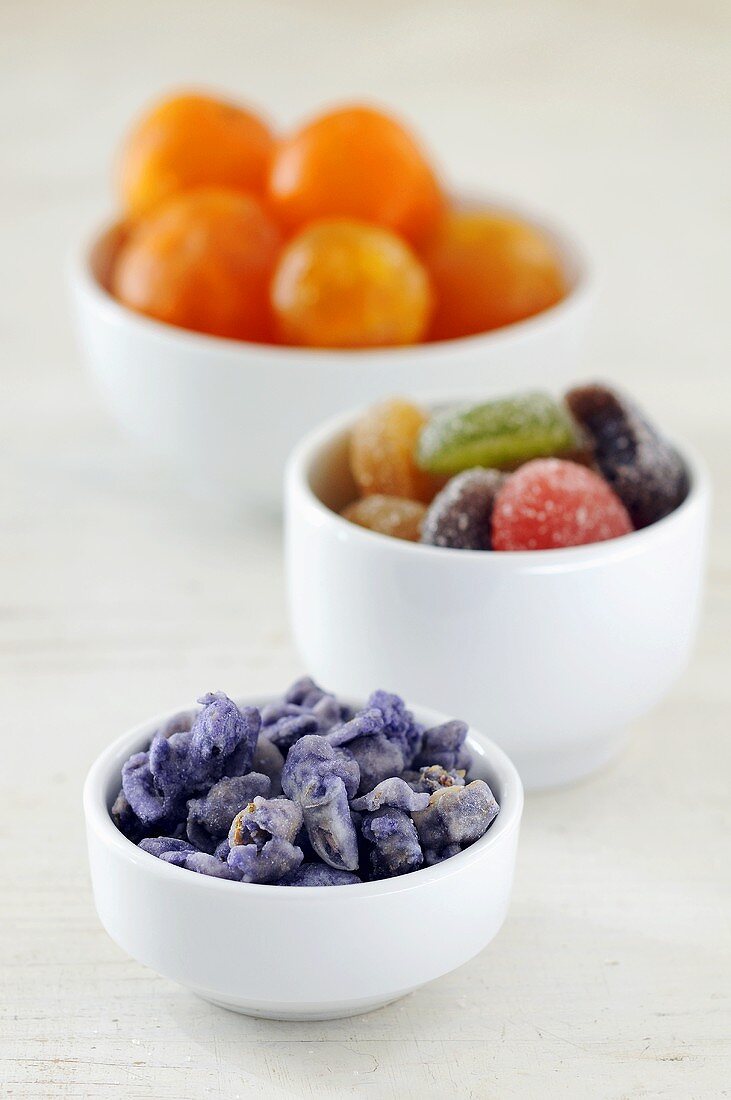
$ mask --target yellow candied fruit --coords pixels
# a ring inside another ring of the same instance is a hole
[[[379,533],[393,537],[416,542],[420,539],[421,525],[426,513],[426,507],[417,501],[382,495],[371,495],[350,504],[342,512],[343,517],[354,523]]]
[[[414,455],[418,437],[427,420],[426,415],[417,407],[402,399],[395,398],[374,406],[366,411],[354,427],[351,435],[350,452],[351,470],[358,489],[363,496],[376,494],[425,502],[430,502],[438,488],[434,478],[417,467]]]

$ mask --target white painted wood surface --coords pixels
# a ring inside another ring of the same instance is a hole
[[[0,8],[2,367],[0,494],[0,667],[3,707],[0,794],[0,1095],[36,1098],[363,1097],[711,1097],[727,1095],[729,1076],[729,720],[728,629],[731,618],[728,321],[728,134],[729,8],[720,1],[524,0],[508,5],[431,0],[350,4],[168,0],[156,4],[7,0]],[[669,427],[702,447],[715,472],[716,504],[706,613],[695,662],[665,703],[636,726],[626,755],[588,783],[528,800],[512,913],[497,942],[469,967],[378,1013],[330,1024],[291,1025],[247,1020],[210,1007],[124,957],[97,924],[87,880],[80,808],[82,775],[98,750],[132,722],[213,686],[239,692],[277,689],[300,670],[287,638],[277,523],[215,517],[191,506],[166,474],[147,465],[115,435],[85,381],[69,327],[63,283],[63,255],[94,215],[107,209],[108,163],[124,123],[144,98],[181,79],[212,83],[258,99],[284,122],[331,98],[374,93],[411,115],[457,176],[544,206],[576,225],[602,262],[602,295],[586,358],[586,374],[610,376],[631,387]]]

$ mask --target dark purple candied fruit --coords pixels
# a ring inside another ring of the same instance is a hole
[[[597,384],[572,388],[564,398],[571,413],[590,437],[594,447],[596,465],[627,509],[636,528],[643,528],[666,516],[681,504],[687,495],[689,487],[687,472],[679,455],[645,418],[634,404],[607,387]]]
[[[471,550],[491,550],[491,519],[494,500],[498,490],[505,479],[504,475],[494,469],[474,468],[459,474],[451,479],[430,505],[422,526],[421,542],[435,546]]]

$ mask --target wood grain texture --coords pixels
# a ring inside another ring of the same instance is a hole
[[[0,256],[3,383],[0,405],[0,682],[2,702],[0,775],[0,1094],[20,1098],[195,1100],[202,1097],[304,1097],[630,1098],[726,1096],[729,1090],[729,856],[731,525],[729,462],[727,111],[730,33],[728,5],[717,3],[521,0],[508,6],[435,1],[353,4],[164,0],[155,5],[31,0],[0,7],[0,120],[4,166]],[[470,965],[382,1011],[351,1020],[297,1025],[250,1020],[213,1008],[127,959],[101,930],[94,912],[86,870],[80,799],[82,775],[101,747],[132,723],[213,687],[235,692],[276,690],[301,670],[288,641],[277,519],[215,516],[118,439],[86,383],[70,329],[62,280],[64,251],[108,205],[108,163],[118,136],[141,101],[182,78],[241,92],[288,121],[327,99],[371,92],[411,115],[457,176],[550,208],[579,230],[602,263],[601,292],[584,373],[625,383],[672,430],[694,441],[713,466],[716,498],[706,611],[693,665],[665,703],[633,728],[626,753],[601,774],[568,790],[528,798],[511,916],[496,942]]]

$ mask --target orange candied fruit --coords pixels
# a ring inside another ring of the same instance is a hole
[[[320,116],[281,142],[273,159],[269,185],[269,193],[273,208],[284,225],[292,231],[317,218],[348,217],[385,227],[413,241],[418,241],[434,228],[444,209],[444,200],[438,180],[423,151],[406,129],[390,116],[366,106],[350,106]]]
[[[354,502],[347,506],[341,514],[350,521],[378,533],[405,540],[418,542],[421,535],[421,526],[426,514],[426,506],[418,501],[382,495],[371,495]]]
[[[170,324],[219,336],[259,342],[270,341],[273,336],[268,297],[269,285],[280,245],[280,233],[253,196],[219,189],[207,188],[176,195],[137,222],[127,242],[122,246],[113,272],[112,289],[118,299],[132,309]]]
[[[406,243],[387,230],[353,221],[339,219],[318,222],[308,227],[287,244],[281,256],[272,283],[271,298],[279,336],[285,343],[324,348],[361,348],[413,344],[424,337],[431,309],[431,294],[428,279],[420,262]]]
[[[435,306],[429,336],[433,340],[452,339],[480,333],[527,318],[557,303],[567,292],[559,256],[549,239],[537,229],[513,218],[485,211],[450,212],[422,249],[421,254],[434,288]]]
[[[417,439],[428,418],[421,409],[402,399],[390,399],[367,410],[356,423],[351,433],[350,450],[351,471],[359,491],[363,496],[375,494],[409,499],[429,503],[437,491],[438,485],[432,477],[417,467],[414,456]]]
[[[172,194],[203,186],[216,186],[263,194],[275,142],[267,125],[257,116],[234,103],[198,93],[182,93],[165,98],[154,105],[142,116],[128,137],[122,152],[119,175],[119,187],[125,212],[133,218],[146,213]]]

